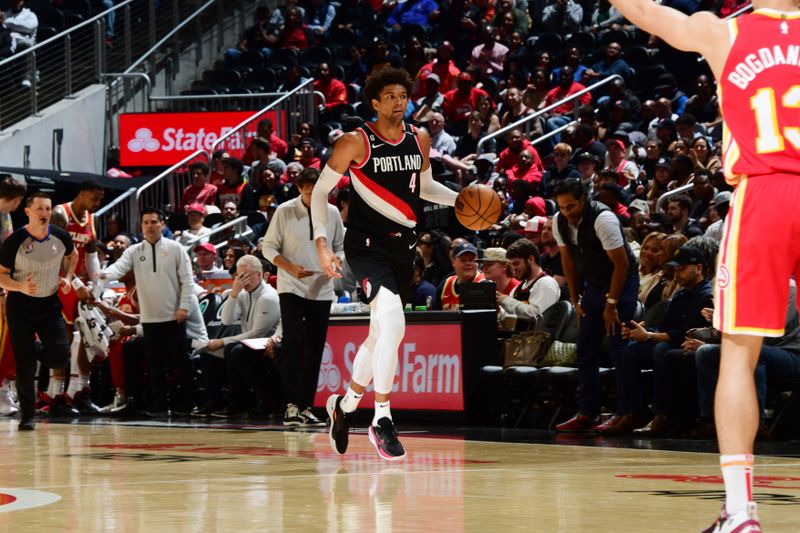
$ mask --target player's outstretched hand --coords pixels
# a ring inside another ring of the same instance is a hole
[[[330,278],[342,278],[342,263],[340,258],[336,256],[330,248],[325,244],[317,243],[317,250],[320,261],[320,265],[324,274]]]

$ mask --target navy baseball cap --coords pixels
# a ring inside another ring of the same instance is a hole
[[[477,248],[473,245],[469,243],[464,243],[457,246],[453,249],[453,257],[458,257],[466,253],[473,253],[477,258],[478,252]]]
[[[702,252],[696,247],[689,245],[682,245],[675,254],[672,260],[666,263],[667,266],[675,267],[689,265],[704,265],[704,257]]]

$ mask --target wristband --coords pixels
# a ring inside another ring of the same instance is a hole
[[[77,291],[78,290],[85,287],[85,286],[81,279],[73,276],[71,283],[71,287]]]

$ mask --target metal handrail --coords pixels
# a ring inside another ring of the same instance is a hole
[[[206,151],[201,149],[191,154],[150,180],[139,188],[136,192],[136,200],[138,204],[143,192],[163,179],[164,177],[169,175],[182,166],[186,164],[194,158],[201,155],[209,156]]]
[[[523,124],[548,112],[560,106],[564,103],[575,99],[586,93],[606,84],[615,79],[623,80],[622,75],[614,74],[573,94],[554,103],[544,108],[522,118],[484,137],[479,140],[476,149],[476,153],[481,153],[482,146],[489,140],[499,136],[518,127]]]
[[[542,141],[554,136],[571,127],[579,123],[579,120],[574,120],[564,125],[535,139],[530,141],[531,144],[534,145]]]
[[[268,93],[253,93],[231,94],[219,94],[197,95],[153,96],[149,98],[152,101],[180,101],[203,100],[210,100],[214,99],[221,100],[243,98],[250,98],[273,97],[287,94],[283,92],[272,92]]]
[[[126,74],[131,72],[143,62],[148,59],[150,55],[154,53],[167,41],[173,38],[175,34],[196,17],[202,13],[211,5],[216,3],[216,0],[209,0],[184,20],[165,35],[148,50],[128,67],[124,72]]]
[[[98,218],[102,216],[108,212],[113,208],[125,200],[130,198],[138,190],[134,187],[131,187],[108,204],[97,210],[94,214],[95,217]]]
[[[239,133],[240,128],[244,127],[248,124],[271,110],[279,104],[292,96],[296,93],[310,85],[313,85],[313,78],[310,78],[292,90],[286,93],[281,97],[272,102],[260,111],[250,117],[231,129],[228,133],[218,139],[212,146],[209,153],[214,153],[222,143]]]
[[[752,9],[752,4],[747,4],[747,5],[732,13],[723,19],[724,20],[730,20],[739,16],[743,14],[749,10]]]
[[[668,191],[661,195],[656,202],[655,209],[656,213],[657,212],[661,211],[664,203],[670,198],[679,194],[687,191],[693,189],[693,183],[688,184],[684,185],[670,191]]]
[[[124,1],[107,10],[100,13],[91,18],[49,38],[15,54],[3,60],[0,60],[0,67],[1,67],[26,55],[36,51],[50,43],[63,38],[68,35],[88,25],[93,24],[99,20],[104,19],[110,12],[115,11],[132,3],[135,0],[124,0]]]
[[[204,239],[210,239],[210,237],[238,224],[244,222],[245,226],[249,229],[246,223],[248,216],[241,216],[213,229],[210,233],[202,235],[192,236],[184,245],[188,250],[197,242]]]

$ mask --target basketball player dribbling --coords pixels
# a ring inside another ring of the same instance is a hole
[[[706,532],[762,532],[752,498],[753,443],[759,416],[753,375],[764,337],[781,337],[788,303],[790,275],[800,276],[800,118],[800,14],[796,0],[753,0],[754,13],[726,22],[705,11],[688,16],[648,0],[610,0],[613,5],[636,26],[659,37],[677,49],[702,53],[718,82],[722,114],[724,119],[723,154],[726,179],[736,186],[722,242],[716,280],[714,326],[723,332],[719,378],[715,398],[715,418],[727,499],[720,517]],[[769,250],[770,261],[762,261],[764,251]]]
[[[420,199],[449,206],[454,206],[457,194],[433,179],[429,161],[430,139],[427,133],[403,122],[413,81],[405,70],[386,68],[371,74],[366,81],[364,92],[365,102],[374,109],[378,119],[340,138],[313,191],[311,210],[315,240],[322,269],[327,276],[340,277],[341,263],[329,247],[325,233],[328,194],[348,169],[352,186],[344,245],[346,261],[361,284],[370,307],[370,324],[368,337],[360,347],[355,357],[351,382],[345,396],[333,395],[328,398],[327,410],[331,419],[330,440],[335,453],[344,454],[347,448],[350,419],[370,381],[374,381],[375,413],[369,429],[369,439],[382,459],[400,460],[405,454],[392,421],[389,398],[395,375],[399,346],[404,336],[405,322],[403,310],[411,285],[417,236],[414,230],[420,210]]]

